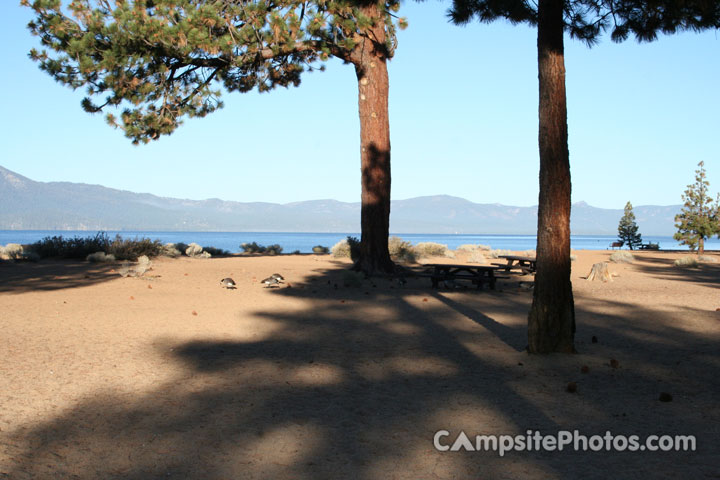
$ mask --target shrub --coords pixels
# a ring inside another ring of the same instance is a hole
[[[717,263],[718,259],[716,257],[708,255],[701,255],[697,257],[698,262],[703,263]]]
[[[268,255],[278,255],[282,253],[283,249],[279,244],[274,244],[266,247],[265,253]]]
[[[22,260],[30,262],[38,262],[40,259],[39,255],[32,251],[26,251],[28,252],[24,252],[22,256]]]
[[[22,245],[13,243],[9,243],[4,247],[0,246],[0,258],[8,260],[19,260],[23,258],[23,253],[24,253]]]
[[[357,261],[360,257],[360,240],[356,237],[348,236],[346,240],[349,247],[350,253],[350,257],[353,262]]]
[[[698,267],[698,261],[697,257],[691,256],[685,256],[675,260],[674,265],[681,267],[692,267],[690,268]]]
[[[330,250],[333,257],[338,258],[350,258],[350,246],[345,238],[335,244]]]
[[[210,246],[208,247],[203,247],[203,251],[206,252],[213,257],[220,256],[229,256],[230,252],[227,250]]]
[[[312,251],[317,254],[325,254],[329,253],[329,248],[321,245],[317,245],[312,248]]]
[[[445,256],[448,251],[447,245],[441,244],[434,242],[420,242],[412,248],[413,253],[420,258],[428,257]]]
[[[198,244],[193,242],[189,244],[185,251],[185,254],[190,257],[194,257],[199,256],[203,251],[203,247]]]
[[[89,254],[86,258],[87,261],[93,263],[98,263],[113,262],[117,259],[111,254],[109,255],[104,252],[94,252],[96,253]]]
[[[395,236],[389,237],[388,245],[390,256],[396,261],[407,263],[412,263],[416,261],[413,251],[413,247],[411,243]]]
[[[294,250],[292,253],[293,255],[297,255],[301,254],[300,250]]]
[[[179,242],[175,244],[174,245],[175,249],[176,249],[179,251],[180,255],[184,254],[184,253],[188,247],[188,244],[187,244],[183,242]]]
[[[182,251],[184,251],[187,247],[186,245],[180,244],[167,243],[161,247],[160,255],[172,258],[176,258],[182,255]],[[183,246],[184,248],[182,250],[178,249],[178,246]]]
[[[619,250],[611,254],[609,260],[616,263],[631,263],[634,261],[634,257],[631,253],[627,251],[623,251]]]
[[[484,263],[486,262],[486,258],[483,254],[478,251],[472,252],[467,261],[470,263]]]
[[[157,256],[162,250],[162,246],[159,240],[154,241],[147,238],[124,239],[118,234],[112,242],[105,232],[98,232],[94,237],[76,237],[67,239],[60,236],[46,237],[30,246],[30,250],[42,258],[53,257],[51,258],[86,259],[89,255],[99,252],[105,252],[119,260],[134,260],[140,255]]]
[[[151,240],[147,238],[124,239],[118,234],[105,251],[110,255],[114,255],[117,260],[135,260],[139,257],[144,255],[150,257],[154,257],[161,254],[163,246],[159,240]]]
[[[351,270],[346,270],[342,272],[342,279],[344,287],[358,287],[362,286],[362,283],[364,279],[364,275],[360,272],[350,271]]]
[[[65,258],[84,259],[90,254],[100,251],[109,252],[110,242],[108,235],[104,232],[99,232],[93,237],[82,237],[64,238],[61,236],[46,237],[31,245],[30,249],[42,258]]]
[[[241,243],[240,248],[246,253],[252,253],[250,254],[259,253],[265,253],[266,249],[266,247],[261,245],[259,245],[255,242],[251,242],[253,243]]]
[[[475,250],[487,251],[491,250],[491,247],[487,245],[477,244],[464,244],[457,247],[457,250],[468,251],[477,251]]]

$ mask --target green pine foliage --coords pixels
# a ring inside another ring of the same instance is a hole
[[[109,111],[105,118],[110,125],[121,128],[134,143],[145,143],[171,133],[181,124],[183,117],[203,117],[222,107],[221,94],[225,92],[269,91],[275,88],[299,85],[302,72],[323,68],[322,62],[332,56],[354,64],[360,39],[370,37],[369,28],[383,23],[387,40],[381,47],[390,59],[396,47],[396,27],[402,28],[406,22],[393,14],[399,9],[399,0],[386,0],[364,4],[342,0],[297,1],[293,0],[262,0],[205,2],[201,0],[75,0],[69,3],[58,0],[22,0],[21,4],[34,9],[35,19],[27,26],[40,38],[43,49],[30,51],[30,57],[57,81],[73,88],[85,87],[88,94],[81,106],[91,114],[112,108],[120,111],[119,116]]]
[[[121,128],[134,143],[145,143],[171,133],[181,124],[183,117],[203,117],[222,107],[221,92],[246,92],[256,88],[263,92],[279,87],[298,86],[303,71],[323,68],[322,61],[334,56],[349,62],[361,36],[367,36],[367,30],[377,22],[384,22],[388,40],[384,47],[390,59],[396,46],[395,29],[404,23],[393,14],[399,8],[399,0],[382,1],[376,5],[379,18],[370,18],[357,3],[346,1],[288,1],[252,0],[245,2],[207,2],[200,0],[75,0],[66,5],[59,0],[22,0],[22,4],[33,9],[37,17],[28,25],[32,33],[40,37],[43,49],[30,51],[30,57],[57,81],[73,88],[86,87],[88,96],[82,101],[82,108],[91,114],[112,107],[120,110],[120,114],[107,113],[106,120],[110,125]]]
[[[703,0],[621,0],[617,1],[595,0],[572,0],[564,2],[564,29],[571,37],[582,41],[588,45],[595,45],[603,33],[608,31],[613,42],[622,42],[632,35],[639,41],[649,42],[656,40],[659,33],[670,34],[685,30],[696,31],[720,28],[720,2]],[[457,24],[465,24],[474,19],[484,23],[488,23],[498,19],[507,19],[513,24],[526,23],[535,27],[538,22],[538,1],[531,2],[523,0],[453,0],[453,5],[449,13],[451,20]]]
[[[624,209],[624,214],[619,223],[618,230],[618,237],[621,242],[632,250],[637,246],[641,244],[642,240],[641,236],[638,232],[639,227],[636,223],[636,220],[631,202],[628,201]]]
[[[693,251],[697,248],[701,255],[704,251],[704,239],[720,233],[720,194],[714,202],[709,193],[709,185],[703,163],[701,160],[695,173],[695,183],[688,185],[682,197],[684,204],[680,214],[676,215],[675,219],[677,231],[673,237],[682,244],[687,245]]]

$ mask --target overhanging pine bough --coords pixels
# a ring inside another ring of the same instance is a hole
[[[357,266],[368,273],[392,271],[394,266],[390,259],[387,246],[390,204],[390,157],[387,62],[396,50],[396,26],[404,27],[405,21],[394,16],[400,1],[321,1],[153,0],[74,0],[64,7],[60,0],[22,0],[37,13],[28,28],[41,39],[44,50],[31,50],[30,56],[56,80],[73,88],[86,87],[88,95],[81,104],[85,110],[94,113],[113,106],[123,111],[118,117],[109,112],[106,117],[109,124],[121,128],[134,143],[145,143],[175,131],[185,117],[202,117],[222,107],[220,85],[228,92],[268,91],[280,86],[298,86],[303,72],[323,68],[322,62],[333,56],[353,65],[357,73],[361,139],[362,188],[362,251]]]

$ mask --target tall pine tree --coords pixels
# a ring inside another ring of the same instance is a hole
[[[637,246],[641,244],[642,240],[641,236],[638,232],[639,227],[636,223],[636,220],[631,202],[628,201],[624,209],[624,214],[619,223],[618,228],[618,239],[626,245],[632,250]]]
[[[87,112],[97,112],[112,107],[122,108],[119,118],[110,112],[106,117],[108,123],[121,128],[134,143],[144,143],[174,132],[184,117],[203,117],[221,107],[221,86],[228,92],[267,91],[280,86],[297,86],[304,71],[323,67],[321,63],[332,55],[354,66],[358,83],[358,101],[360,118],[362,194],[361,222],[362,232],[360,257],[355,267],[369,273],[394,271],[388,250],[390,199],[390,150],[387,63],[396,49],[396,26],[404,27],[404,20],[394,16],[399,7],[399,0],[246,0],[242,1],[164,0],[73,0],[66,5],[60,0],[21,0],[37,14],[28,27],[40,37],[44,50],[31,50],[30,56],[56,80],[73,88],[86,87],[88,95],[81,104]]]
[[[575,313],[570,273],[570,227],[571,185],[568,143],[564,53],[564,32],[592,46],[604,31],[610,30],[613,41],[623,41],[632,33],[639,41],[653,41],[659,33],[673,33],[677,31],[720,28],[720,2],[704,0],[616,0],[454,0],[449,16],[456,24],[465,24],[475,18],[483,23],[505,18],[513,23],[525,23],[537,27],[538,74],[539,84],[539,153],[540,159],[537,258],[537,271],[532,305],[528,320],[529,351],[533,353],[574,352]]]
[[[704,241],[711,236],[720,233],[720,195],[714,203],[709,193],[709,184],[704,167],[704,162],[700,161],[695,174],[695,183],[688,186],[682,197],[684,204],[680,214],[675,217],[677,232],[673,237],[682,244],[688,245],[691,250],[698,249],[699,254],[704,253]]]

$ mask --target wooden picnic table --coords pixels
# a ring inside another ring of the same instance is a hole
[[[498,258],[503,258],[508,262],[505,264],[494,263],[499,269],[503,269],[508,272],[514,269],[518,269],[522,271],[523,274],[531,274],[536,272],[536,258],[527,256],[507,255],[503,255]]]
[[[649,243],[647,244],[642,244],[638,245],[638,249],[641,250],[659,250],[659,243]]]
[[[482,289],[484,283],[488,283],[491,289],[495,289],[497,278],[494,274],[498,267],[475,265],[434,264],[426,264],[425,266],[431,269],[431,273],[427,274],[431,279],[433,288],[438,288],[440,281],[449,282],[453,282],[456,280],[469,280],[476,285],[478,289]]]

